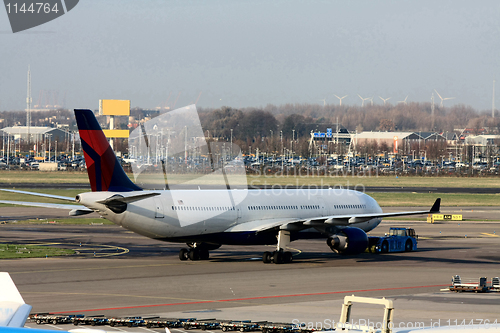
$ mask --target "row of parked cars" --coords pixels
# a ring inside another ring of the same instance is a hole
[[[11,169],[34,170],[38,170],[41,163],[51,162],[52,163],[57,162],[57,169],[61,171],[70,170],[77,170],[86,168],[85,162],[83,157],[77,157],[73,159],[71,156],[61,155],[56,158],[54,157],[42,159],[33,157],[33,156],[24,158],[20,157],[12,157],[14,156],[0,158],[0,169]]]

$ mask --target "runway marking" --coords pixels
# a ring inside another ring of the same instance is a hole
[[[51,327],[55,329],[61,330],[63,329],[55,325],[49,324],[47,324],[45,325]]]
[[[193,264],[189,262],[188,263],[170,264],[161,264],[139,265],[116,266],[112,267],[108,266],[104,267],[95,267],[81,268],[77,268],[46,270],[32,271],[14,272],[10,272],[9,275],[20,274],[26,274],[41,273],[60,272],[75,271],[100,270],[119,269],[130,268],[153,267],[170,266],[185,265]],[[48,259],[43,258],[44,261]],[[34,259],[39,259],[38,257]]]
[[[135,306],[130,306],[107,308],[94,309],[76,310],[57,312],[53,312],[50,314],[56,314],[75,313],[99,311],[121,310],[126,309],[134,309],[145,308],[162,307],[183,305],[202,304],[216,303],[237,302],[253,300],[287,298],[296,297],[315,296],[341,294],[350,294],[364,292],[383,291],[402,290],[409,289],[428,288],[445,287],[449,284],[444,284],[442,285],[412,286],[404,287],[383,288],[342,291],[296,294],[284,295],[262,296],[241,298],[214,300],[204,300],[184,302],[160,304],[143,305]]]
[[[122,247],[103,244],[101,245],[96,244],[92,244],[93,247],[87,247],[86,244],[74,243],[48,242],[50,243],[35,243],[30,245],[46,246],[57,245],[65,245],[78,246],[71,249],[77,253],[77,254],[90,255],[94,252],[94,257],[107,257],[112,256],[123,255],[129,253],[129,249]],[[114,253],[96,252],[99,251],[102,251],[121,250],[121,252]]]
[[[484,235],[491,237],[500,237],[500,236],[496,234],[486,233],[481,233]]]
[[[158,332],[147,328],[141,327],[139,326],[138,328],[151,332]]]

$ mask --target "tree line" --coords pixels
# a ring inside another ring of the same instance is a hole
[[[424,131],[451,132],[457,129],[469,128],[473,134],[500,134],[500,117],[492,118],[491,111],[479,112],[469,106],[460,104],[449,107],[442,107],[435,105],[433,118],[431,103],[410,102],[397,104],[357,106],[353,105],[286,104],[280,105],[268,105],[264,107],[235,108],[226,106],[219,108],[198,108],[201,123],[206,136],[215,140],[232,140],[246,152],[255,151],[256,148],[283,153],[285,149],[301,152],[307,151],[311,131],[324,131],[328,128],[336,129],[337,123],[352,132],[373,131]],[[56,110],[47,112],[32,112],[32,126],[55,126],[55,124],[68,124],[71,131],[76,129],[73,112],[69,110]],[[3,111],[0,115],[0,127],[19,125],[23,126],[26,122],[26,111],[13,112]],[[156,113],[135,107],[130,113],[139,121],[147,117],[153,117]],[[127,128],[128,119],[120,119],[121,127]]]

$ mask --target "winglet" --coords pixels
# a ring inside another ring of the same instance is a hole
[[[28,317],[32,307],[26,304],[10,276],[8,272],[0,272],[0,284],[2,287],[0,294],[0,326],[15,327],[23,327]]]
[[[438,213],[440,212],[440,208],[441,198],[437,198],[435,202],[429,212],[430,213]]]

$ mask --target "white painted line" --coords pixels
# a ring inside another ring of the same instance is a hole
[[[51,327],[55,329],[61,330],[63,329],[55,325],[49,324],[44,324],[47,326]]]

